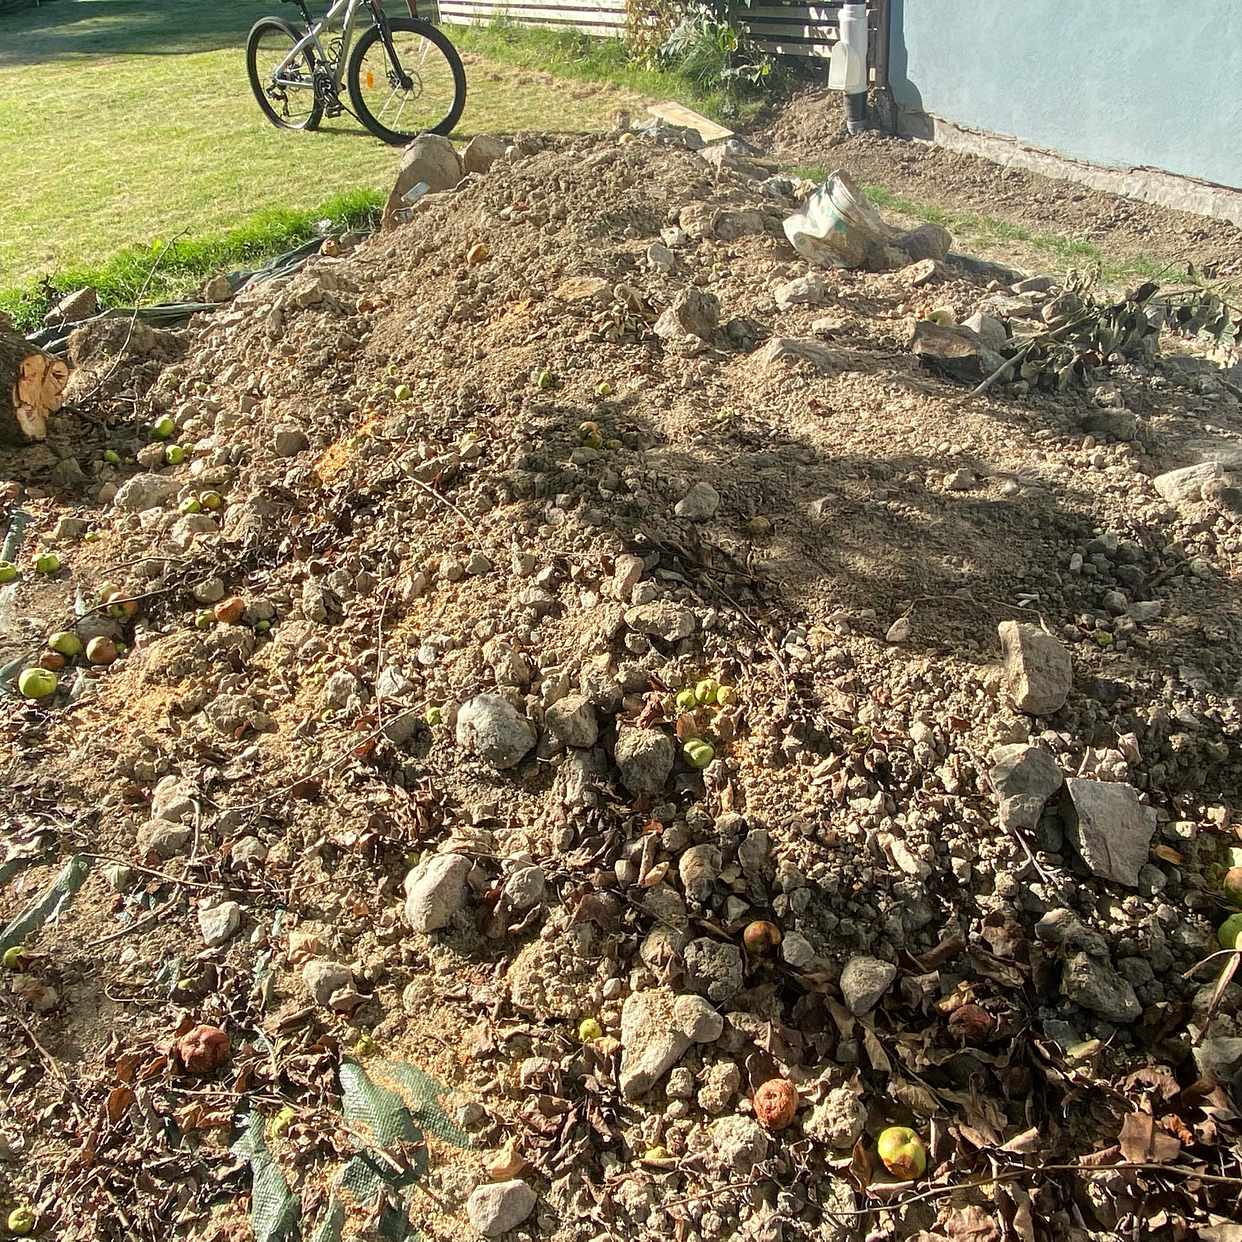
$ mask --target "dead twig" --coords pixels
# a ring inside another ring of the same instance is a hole
[[[471,521],[464,512],[434,488],[411,474],[407,476],[416,485],[453,512],[464,522],[469,525]]]
[[[165,257],[169,254],[180,240],[189,234],[190,230],[186,227],[159,250],[138,292],[123,343],[111,365],[87,394],[74,403],[74,407],[81,407],[96,396],[120,366],[124,359],[140,314],[142,301]]]

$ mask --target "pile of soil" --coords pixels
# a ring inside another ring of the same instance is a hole
[[[0,1010],[9,1056],[0,1181],[55,1236],[242,1238],[254,1185],[274,1174],[229,1146],[257,1113],[310,1237],[334,1173],[368,1133],[339,1121],[342,1065],[412,1062],[440,1083],[440,1106],[471,1148],[389,1136],[377,1168],[428,1166],[412,1196],[419,1232],[437,1239],[516,1222],[517,1236],[670,1238],[1116,1236],[1159,1210],[1167,1230],[1210,1228],[1231,1216],[1240,1151],[1229,1095],[1242,1047],[1242,992],[1186,972],[1212,951],[1242,763],[1239,747],[1242,515],[1226,470],[1171,502],[1165,471],[1242,457],[1237,381],[1193,358],[1119,363],[1083,391],[963,400],[965,389],[920,368],[908,349],[913,318],[935,304],[963,319],[991,294],[967,271],[824,272],[813,282],[779,229],[794,204],[782,179],[626,133],[619,138],[523,139],[489,172],[421,202],[412,221],[172,332],[79,333],[73,399],[44,445],[0,458],[9,499],[34,517],[22,555],[55,548],[60,572],[22,575],[1,654],[31,662],[54,629],[121,644],[110,666],[71,660],[56,698],[5,703],[7,852],[16,873],[0,895],[0,923],[38,896],[75,854],[92,862],[82,889],[26,943]],[[1035,709],[997,636],[1007,622],[1049,657],[1061,700]],[[875,1140],[893,1124],[921,1135],[928,1167],[912,1186],[884,1167]],[[219,1068],[192,1066],[173,1041],[196,1023],[223,1029],[230,1051]],[[1129,810],[1083,827],[1061,782]],[[355,1203],[344,1236],[376,1237],[377,1204]],[[765,1112],[760,1090],[793,1093],[794,1119]],[[997,814],[1013,768],[1040,777]]]
[[[1227,222],[1175,210],[1035,174],[1016,167],[1002,167],[984,158],[873,131],[850,137],[845,130],[843,95],[834,91],[807,89],[794,95],[760,123],[751,138],[767,152],[789,164],[842,167],[863,185],[875,185],[924,205],[1001,220],[1039,235],[1051,235],[1095,244],[1117,262],[1145,258],[1184,273],[1187,263],[1215,268],[1223,277],[1242,274],[1242,230]]]

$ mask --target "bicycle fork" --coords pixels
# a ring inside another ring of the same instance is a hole
[[[401,90],[408,91],[413,87],[413,80],[400,64],[389,25],[381,4],[373,0],[369,0],[369,5],[395,77]],[[412,12],[414,6],[410,5]]]

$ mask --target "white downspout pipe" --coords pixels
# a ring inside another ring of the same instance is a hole
[[[866,99],[868,87],[868,30],[867,7],[865,3],[847,3],[841,7],[839,22],[840,39],[832,50],[829,71],[829,88],[845,92],[846,99],[847,128],[852,135],[866,129]]]

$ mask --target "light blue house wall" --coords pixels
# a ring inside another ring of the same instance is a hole
[[[1002,135],[1076,159],[1113,167],[1152,167],[1234,188],[1242,188],[1242,0],[952,0],[892,0],[891,84],[904,121],[923,112],[961,126]]]

